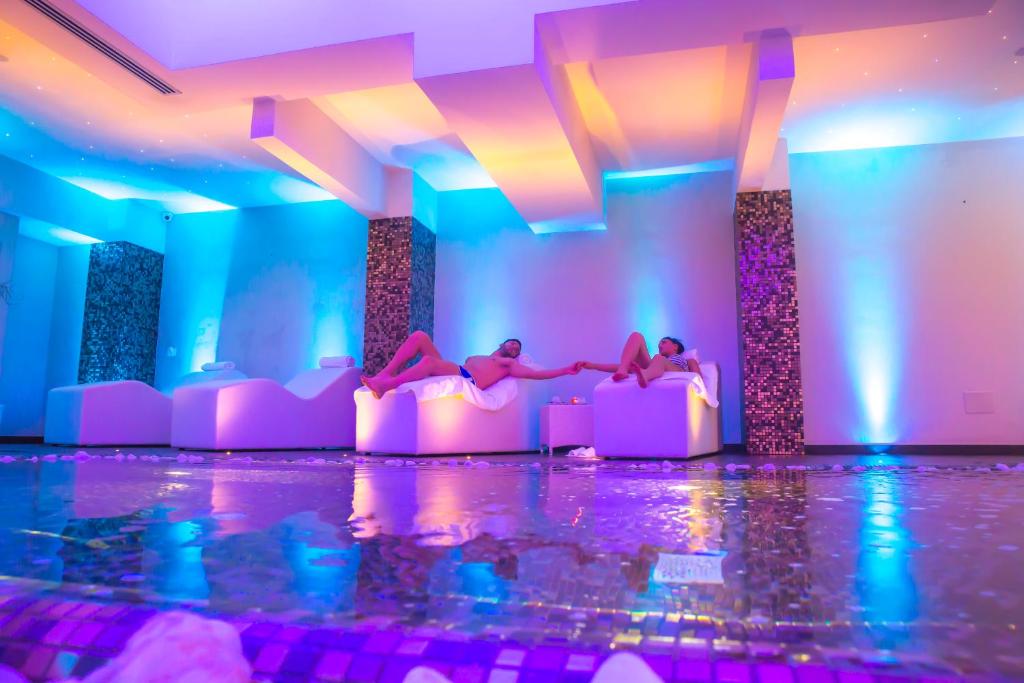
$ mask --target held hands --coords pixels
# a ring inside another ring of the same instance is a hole
[[[566,374],[570,374],[575,375],[577,374],[588,365],[586,361],[576,361],[571,365],[566,368]]]

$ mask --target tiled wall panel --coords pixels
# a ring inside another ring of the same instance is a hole
[[[436,247],[435,235],[412,216],[370,220],[367,253],[366,309],[364,331],[364,370],[372,375],[382,369],[402,341],[413,331],[419,329],[433,335],[434,299],[434,282]]]
[[[780,191],[739,193],[736,198],[735,217],[737,267],[743,388],[743,414],[747,451],[753,454],[788,455],[803,454],[804,445],[803,402],[800,362],[800,347],[792,199],[789,189]]]
[[[163,255],[128,242],[111,242],[92,245],[90,255],[78,377],[79,383],[133,379],[152,384],[154,380],[163,265]]]

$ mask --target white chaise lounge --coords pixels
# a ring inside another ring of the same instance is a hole
[[[717,363],[701,362],[703,381],[695,374],[686,372],[668,373],[650,382],[647,388],[638,387],[634,376],[615,384],[610,378],[601,382],[594,390],[594,434],[596,455],[607,457],[687,458],[720,451],[722,447],[722,428],[720,404],[719,367]]]
[[[537,436],[532,429],[525,381],[508,377],[483,391],[461,376],[429,377],[405,384],[377,399],[365,387],[355,392],[357,410],[356,451],[418,455],[520,452],[537,449]]]
[[[245,450],[351,448],[355,445],[355,405],[352,394],[360,384],[360,368],[338,367],[322,359],[321,367],[303,372],[284,385],[270,379],[254,379],[210,383],[180,388],[174,395],[171,445],[180,448],[211,450]]]
[[[126,380],[73,385],[54,388],[48,393],[45,418],[44,441],[53,444],[106,446],[135,445],[169,445],[171,437],[172,399],[170,392],[163,393],[140,381]],[[207,363],[204,370],[184,376],[175,386],[193,385],[205,382],[246,378],[231,362]]]

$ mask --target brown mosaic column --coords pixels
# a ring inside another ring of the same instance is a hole
[[[394,353],[401,342],[413,331],[421,330],[433,335],[436,236],[418,220],[410,216],[370,220],[368,237],[363,365],[365,372],[372,374],[381,370]]]
[[[743,394],[743,412],[747,451],[752,454],[781,455],[801,455],[804,451],[804,437],[798,308],[792,198],[789,190],[737,193],[735,208],[735,224]]]

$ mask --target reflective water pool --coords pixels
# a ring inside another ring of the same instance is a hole
[[[29,594],[85,595],[103,600],[186,605],[215,614],[314,624],[356,625],[370,618],[410,627],[427,624],[469,635],[505,635],[527,643],[558,637],[602,647],[657,635],[677,644],[692,637],[798,648],[810,645],[941,662],[959,671],[989,671],[1024,677],[1024,526],[1024,471],[978,470],[979,461],[945,459],[935,472],[885,457],[807,461],[813,469],[735,470],[688,465],[503,457],[406,461],[333,456],[274,456],[271,460],[227,458],[200,462],[117,460],[11,462],[0,466],[0,573],[3,583]],[[865,465],[866,471],[832,471],[833,462]]]

